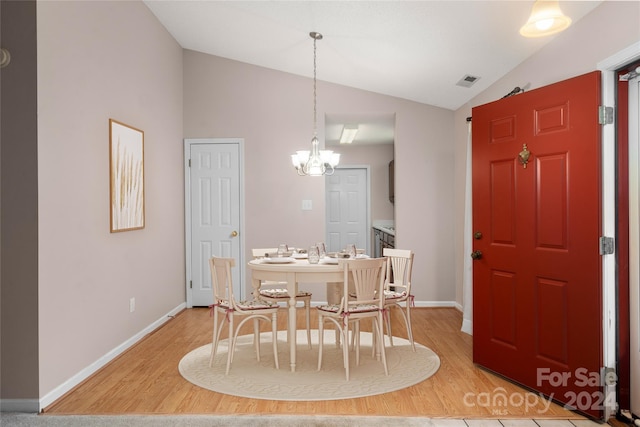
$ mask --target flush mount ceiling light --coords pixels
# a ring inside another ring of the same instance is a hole
[[[342,130],[342,131],[339,142],[341,144],[351,144],[355,138],[356,135],[358,131],[358,125],[345,125]]]
[[[323,38],[322,34],[316,32],[312,32],[308,35],[313,38],[314,54],[313,95],[313,112],[314,116],[313,123],[313,134],[311,151],[305,150],[296,151],[296,154],[291,155],[292,162],[299,175],[303,176],[307,175],[312,176],[332,175],[339,162],[340,154],[334,152],[330,150],[320,150],[317,135],[317,114],[316,91],[316,42]]]
[[[531,14],[526,24],[520,30],[521,35],[527,37],[541,37],[557,33],[568,28],[572,21],[569,17],[565,16],[558,5],[558,1],[552,1],[536,0],[532,8]]]

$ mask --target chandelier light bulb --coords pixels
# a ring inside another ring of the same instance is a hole
[[[545,31],[552,27],[554,20],[552,19],[543,19],[545,20],[540,20],[535,23],[537,29],[541,31]]]

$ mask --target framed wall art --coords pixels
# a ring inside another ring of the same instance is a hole
[[[113,119],[109,119],[110,175],[110,232],[117,232],[141,229],[145,227],[144,176],[144,132]]]

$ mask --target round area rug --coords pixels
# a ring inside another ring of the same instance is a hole
[[[350,380],[346,381],[342,352],[335,344],[335,331],[325,330],[322,370],[317,371],[318,351],[318,330],[312,330],[312,350],[307,347],[306,329],[297,332],[297,355],[296,372],[291,372],[289,364],[289,348],[286,339],[286,331],[279,331],[278,338],[279,370],[275,369],[271,341],[271,333],[261,333],[261,361],[256,360],[252,342],[253,335],[239,336],[229,375],[225,376],[228,340],[220,341],[213,367],[209,367],[211,344],[200,347],[185,355],[179,364],[179,371],[184,378],[195,385],[220,393],[255,399],[299,401],[334,400],[375,395],[402,389],[423,381],[436,373],[440,365],[440,358],[430,349],[415,342],[416,352],[412,351],[410,343],[405,339],[394,337],[394,347],[386,346],[386,354],[389,376],[385,375],[382,363],[372,356],[371,342],[372,334],[361,332],[360,366],[355,364],[355,351],[350,352]]]

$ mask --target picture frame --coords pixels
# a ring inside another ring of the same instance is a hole
[[[113,119],[109,119],[109,159],[110,181],[110,233],[143,229],[145,225],[144,172],[144,132],[140,130]]]

